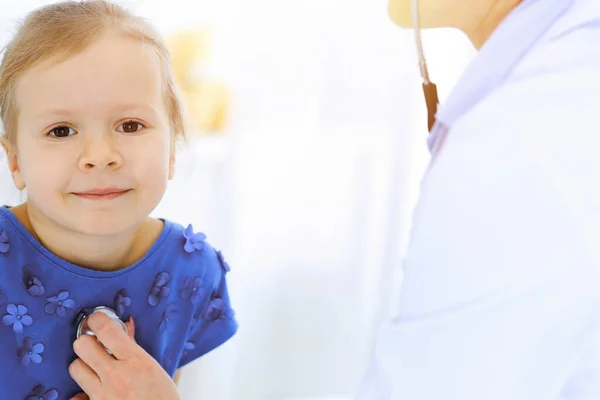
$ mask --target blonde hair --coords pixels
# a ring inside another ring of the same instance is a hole
[[[114,3],[104,0],[86,0],[84,1],[65,1],[43,7],[32,12],[27,16],[6,48],[0,67],[0,117],[3,127],[3,139],[12,145],[16,144],[16,119],[17,114],[15,90],[18,79],[24,72],[49,59],[64,60],[84,50],[110,28],[116,29],[128,36],[153,47],[161,62],[165,81],[166,103],[172,131],[175,137],[185,137],[183,106],[173,76],[170,53],[164,41],[148,22]]]

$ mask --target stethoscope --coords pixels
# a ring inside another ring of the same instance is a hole
[[[114,321],[128,334],[129,334],[128,328],[124,322],[120,318],[116,312],[110,308],[105,306],[96,307],[80,321],[77,328],[76,337],[77,339],[81,337],[81,335],[88,335],[93,337],[97,337],[95,333],[89,329],[87,322],[88,318],[94,313],[98,312],[107,315],[110,319]],[[108,353],[108,354],[112,354],[107,348],[103,346]]]
[[[422,43],[420,24],[419,5],[419,0],[412,0],[413,24],[417,49],[419,63],[419,67],[423,83],[422,85],[428,113],[428,130],[430,133],[436,121],[436,116],[438,108],[439,102],[437,86],[430,80]]]

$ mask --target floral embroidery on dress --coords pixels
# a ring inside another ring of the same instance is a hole
[[[10,249],[10,245],[9,241],[8,232],[5,230],[0,230],[0,253],[3,254],[7,254]]]
[[[187,341],[184,346],[183,356],[184,355],[185,355],[191,351],[193,351],[195,348],[195,344],[191,341]]]
[[[169,273],[165,272],[159,272],[156,276],[148,298],[148,302],[151,306],[155,306],[159,304],[162,299],[166,297],[170,294],[170,289],[167,285],[170,281],[170,277]]]
[[[204,319],[213,322],[218,320],[225,319],[229,318],[229,311],[227,306],[223,299],[219,297],[214,297],[210,302],[204,315]]]
[[[39,297],[43,295],[45,291],[44,287],[41,281],[38,277],[32,275],[28,279],[26,283],[27,290],[29,294],[35,297]]]
[[[131,305],[131,299],[128,295],[126,289],[123,289],[119,291],[115,297],[115,312],[119,315],[117,316],[122,317],[125,313],[125,309]]]
[[[195,251],[202,251],[203,247],[204,247],[206,238],[207,238],[205,234],[200,232],[198,233],[194,233],[192,225],[190,223],[184,232],[185,244],[184,249],[187,253],[191,253]]]
[[[25,337],[23,345],[20,349],[19,347],[18,355],[21,366],[27,366],[31,363],[39,364],[42,362],[42,358],[41,354],[44,350],[44,345],[41,343],[33,344],[33,340],[29,337]]]
[[[57,296],[53,296],[48,298],[48,302],[45,307],[45,312],[50,315],[56,315],[59,317],[65,317],[67,313],[67,309],[75,307],[75,303],[73,299],[69,299],[69,291],[61,291]]]
[[[161,319],[161,321],[159,327],[159,331],[163,331],[169,328],[173,319],[177,316],[177,311],[175,305],[176,304],[169,304],[166,308]]]
[[[181,292],[182,299],[189,299],[192,303],[196,303],[200,300],[202,293],[202,277],[189,277],[185,279],[184,287]]]
[[[230,267],[228,263],[225,261],[224,257],[221,252],[222,251],[217,251],[217,256],[221,266],[224,272],[226,273],[230,271]]]
[[[57,400],[59,395],[58,391],[55,389],[51,389],[47,391],[42,385],[37,385],[33,390],[33,391],[25,400]]]
[[[33,322],[32,317],[27,314],[28,310],[26,306],[22,305],[17,305],[10,303],[6,308],[8,314],[3,317],[2,321],[4,325],[8,326],[12,326],[13,331],[17,333],[23,332],[23,326],[30,326]]]

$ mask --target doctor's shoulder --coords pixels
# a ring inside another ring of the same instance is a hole
[[[596,117],[600,96],[600,48],[581,54],[568,55],[557,50],[565,47],[580,48],[574,45],[579,39],[574,33],[545,41],[533,49],[516,66],[497,88],[472,109],[456,126],[467,135],[485,136],[486,141],[497,147],[507,146],[513,154],[532,160],[538,158],[538,162],[557,162],[559,157],[580,157],[581,161],[597,162],[597,147],[600,143],[600,118]]]

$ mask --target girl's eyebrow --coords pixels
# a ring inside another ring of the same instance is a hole
[[[50,117],[57,116],[67,116],[67,117],[75,113],[73,112],[75,111],[65,108],[61,108],[57,109],[45,109],[41,112],[37,114],[33,117],[34,120],[38,120],[43,119]]]
[[[150,103],[138,102],[129,102],[127,103],[115,104],[114,110],[119,111],[135,111],[150,112],[154,114],[158,114],[158,111],[155,106]]]
[[[149,112],[154,115],[158,115],[158,111],[154,105],[147,103],[141,103],[131,102],[129,103],[125,103],[117,104],[113,107],[110,107],[115,111],[121,111],[119,112],[127,111],[131,112],[134,111]],[[78,110],[67,108],[51,108],[49,109],[45,109],[41,112],[37,114],[32,118],[35,120],[39,120],[57,116],[64,117],[68,117],[77,114]]]

